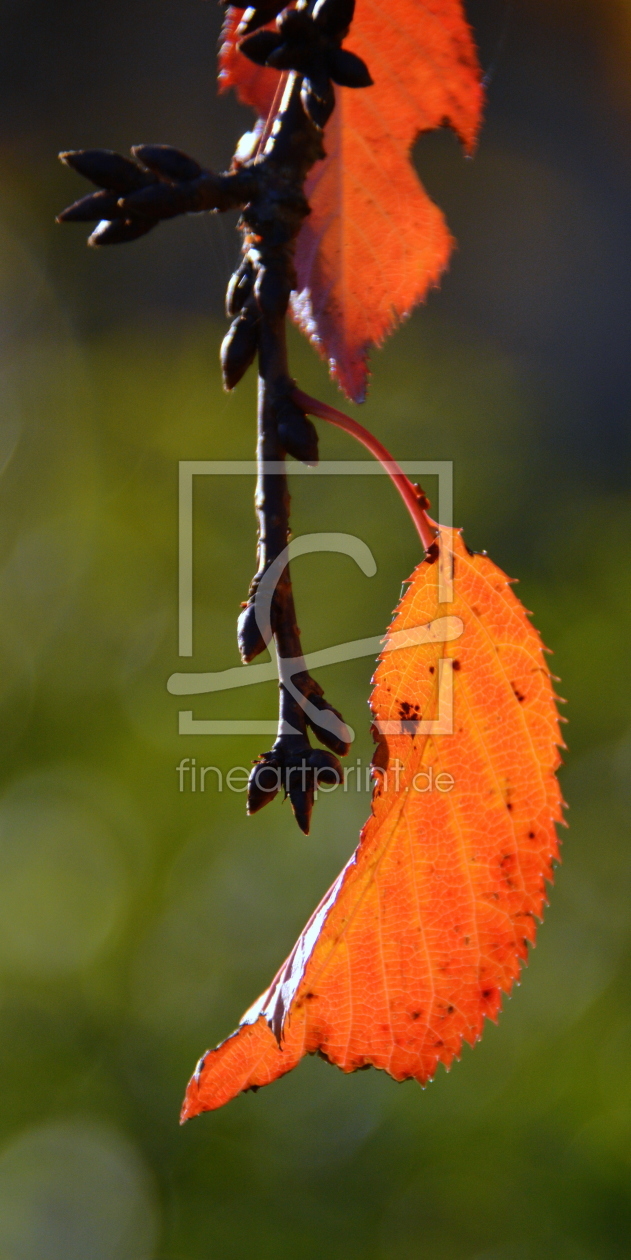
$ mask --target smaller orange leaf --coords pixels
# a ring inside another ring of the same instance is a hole
[[[471,153],[481,121],[483,93],[474,42],[460,0],[399,0],[394,7],[373,0],[358,0],[347,46],[367,63],[375,83],[368,89],[336,88],[336,108],[324,131],[326,158],[315,166],[304,189],[312,211],[298,237],[296,252],[298,286],[291,303],[294,318],[329,364],[331,371],[349,397],[361,402],[366,390],[368,351],[381,343],[439,281],[454,245],[442,214],[423,189],[410,162],[410,150],[421,132],[450,125]],[[236,12],[230,9],[221,54],[220,85],[235,86],[242,100],[266,118],[280,78],[276,71],[256,67],[236,48]]]
[[[560,738],[554,694],[539,638],[505,575],[486,556],[469,554],[458,532],[441,527],[437,543],[416,570],[391,625],[375,677],[372,705],[378,742],[373,771],[376,782],[371,814],[352,858],[320,904],[276,978],[231,1037],[203,1057],[188,1087],[181,1119],[219,1107],[241,1091],[266,1085],[292,1069],[306,1053],[318,1053],[347,1073],[371,1064],[399,1080],[414,1078],[423,1083],[480,1037],[485,1016],[495,1018],[523,963],[545,905],[545,885],[558,854],[555,823],[561,820],[561,801],[556,775]]]

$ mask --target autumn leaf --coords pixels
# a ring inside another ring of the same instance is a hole
[[[222,1106],[241,1091],[266,1085],[295,1067],[304,1055],[317,1053],[348,1073],[372,1064],[399,1080],[429,1081],[440,1062],[447,1066],[480,1037],[485,1016],[496,1019],[504,992],[509,994],[533,941],[558,853],[555,823],[561,820],[561,799],[555,775],[561,743],[554,694],[539,637],[505,575],[484,555],[469,553],[458,532],[440,528],[438,540],[414,573],[389,630],[375,676],[371,703],[377,740],[372,811],[352,858],[318,907],[271,986],[243,1018],[239,1030],[201,1060],[188,1088],[181,1119]]]
[[[368,356],[438,281],[448,262],[453,243],[443,215],[423,189],[410,162],[410,150],[420,133],[446,124],[454,129],[469,154],[473,149],[480,123],[482,103],[480,72],[472,36],[460,0],[397,0],[397,5],[358,0],[347,46],[367,63],[375,83],[362,91],[336,88],[336,107],[325,129],[326,159],[315,166],[305,188],[312,212],[300,231],[296,253],[298,288],[291,301],[294,319],[329,363],[331,371],[349,397],[360,402],[365,394]],[[279,72],[255,66],[237,49],[235,35],[239,13],[229,10],[221,56],[220,85],[236,87],[241,99],[266,117],[279,83]]]

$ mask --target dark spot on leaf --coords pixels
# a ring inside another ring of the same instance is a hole
[[[459,660],[456,659],[452,661],[453,670],[457,671],[461,669],[461,665],[459,661]]]
[[[437,542],[433,542],[428,549],[425,558],[426,563],[431,564],[435,563],[439,555],[439,547]]]

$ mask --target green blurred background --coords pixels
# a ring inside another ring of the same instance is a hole
[[[176,765],[184,755],[223,768],[248,765],[266,739],[177,736],[178,699],[166,693],[166,678],[177,668],[219,669],[238,664],[233,623],[254,566],[252,483],[246,478],[198,479],[195,494],[195,657],[177,658],[177,460],[253,457],[254,381],[225,396],[216,369],[223,290],[237,253],[233,220],[204,218],[169,224],[136,245],[96,254],[84,248],[81,229],[54,228],[54,213],[81,191],[80,180],[54,162],[59,148],[160,141],[177,144],[216,168],[226,161],[249,115],[214,89],[214,53],[221,15],[202,0],[116,0],[100,7],[71,0],[2,0],[0,258],[0,659],[0,1260],[226,1260],[287,1254],[353,1260],[613,1260],[631,1255],[631,856],[627,823],[631,790],[629,487],[631,215],[631,6],[621,0],[480,0],[469,5],[489,80],[487,122],[478,156],[466,163],[446,132],[422,138],[414,155],[427,187],[445,209],[460,246],[441,291],[375,357],[370,401],[355,413],[401,458],[454,460],[457,524],[513,576],[551,647],[570,719],[564,786],[571,820],[548,918],[521,987],[478,1047],[425,1090],[369,1072],[347,1078],[317,1059],[271,1087],[179,1129],[179,1101],[198,1054],[227,1034],[273,974],[317,900],[353,849],[369,803],[365,792],[321,798],[307,839],[279,802],[249,821],[241,794],[179,792]],[[373,549],[379,572],[368,580],[344,556],[310,557],[295,563],[295,587],[306,650],[382,632],[419,551],[415,534],[386,479],[294,480],[293,529],[355,532]],[[357,730],[357,756],[368,757],[369,659],[320,671],[327,693]],[[195,717],[274,716],[274,686],[194,700]],[[302,387],[337,402],[322,366],[295,334],[291,360]],[[323,458],[362,458],[346,436],[320,428]]]

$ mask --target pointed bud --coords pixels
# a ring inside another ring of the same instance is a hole
[[[255,764],[249,776],[247,792],[247,815],[253,815],[274,799],[281,787],[282,773],[280,766],[273,760],[264,758]]]
[[[289,302],[292,285],[295,281],[294,274],[289,274],[292,269],[281,261],[277,264],[271,263],[259,267],[254,287],[254,295],[262,314],[280,317],[285,315]]]
[[[300,787],[291,786],[288,794],[294,815],[299,827],[303,834],[308,835],[310,830],[310,822],[313,809],[314,795],[314,790],[313,785],[311,782],[304,790]]]
[[[294,64],[295,58],[295,48],[293,44],[281,39],[281,41],[275,47],[271,48],[266,58],[265,65],[278,70],[287,70],[296,68]]]
[[[373,81],[365,62],[359,57],[350,51],[340,48],[335,48],[330,51],[328,58],[328,67],[332,80],[341,86],[352,88],[364,88],[372,85]]]
[[[253,361],[258,348],[258,311],[253,304],[248,303],[233,322],[222,343],[220,354],[225,390],[232,390],[239,382]]]
[[[308,834],[314,798],[314,772],[307,759],[312,750],[306,745],[304,751],[291,757],[285,766],[283,785],[288,796],[297,822],[304,834]]]
[[[118,194],[100,190],[80,199],[62,211],[57,217],[57,223],[70,222],[89,222],[113,219],[123,217],[122,212],[118,206]]]
[[[238,46],[240,51],[254,63],[261,66],[267,65],[269,56],[283,44],[283,39],[278,33],[270,31],[259,31],[255,34],[249,36],[240,42]]]
[[[162,181],[134,192],[120,199],[120,204],[123,211],[130,216],[154,219],[166,219],[187,212],[191,207],[191,193],[195,185],[186,183],[179,185]]]
[[[239,267],[233,274],[229,283],[226,295],[226,312],[229,318],[234,318],[241,310],[245,302],[249,297],[252,291],[254,276],[253,267],[248,257],[242,261]]]
[[[178,182],[193,180],[200,177],[203,173],[203,169],[195,160],[176,148],[166,145],[138,145],[132,147],[132,153],[136,159],[151,171],[161,177]]]
[[[306,719],[317,739],[338,756],[346,756],[350,750],[352,740],[351,733],[348,729],[340,712],[331,705],[321,696],[316,693],[311,693],[307,698],[314,707],[324,713],[329,712],[339,721],[335,723],[337,730],[331,730],[308,717]]]
[[[318,435],[314,424],[291,398],[281,400],[277,408],[277,429],[279,438],[286,452],[295,459],[309,466],[316,466],[318,462]]]
[[[267,645],[257,623],[254,603],[250,603],[242,610],[237,623],[237,637],[239,650],[243,664],[248,664],[264,651]]]
[[[121,194],[139,189],[155,182],[155,177],[142,169],[134,162],[112,151],[94,150],[65,151],[59,154],[60,160],[98,186]]]
[[[313,771],[315,791],[321,785],[331,786],[340,784],[343,780],[343,770],[338,758],[331,753],[320,749],[315,749],[308,755],[308,762]]]
[[[278,70],[294,70],[302,74],[307,73],[314,63],[315,54],[311,46],[307,43],[285,40],[275,49],[270,52],[265,64]]]
[[[314,793],[313,787],[309,787],[304,793],[300,790],[292,790],[289,795],[292,808],[296,821],[300,829],[305,835],[309,835],[310,829],[310,822],[313,809]]]

